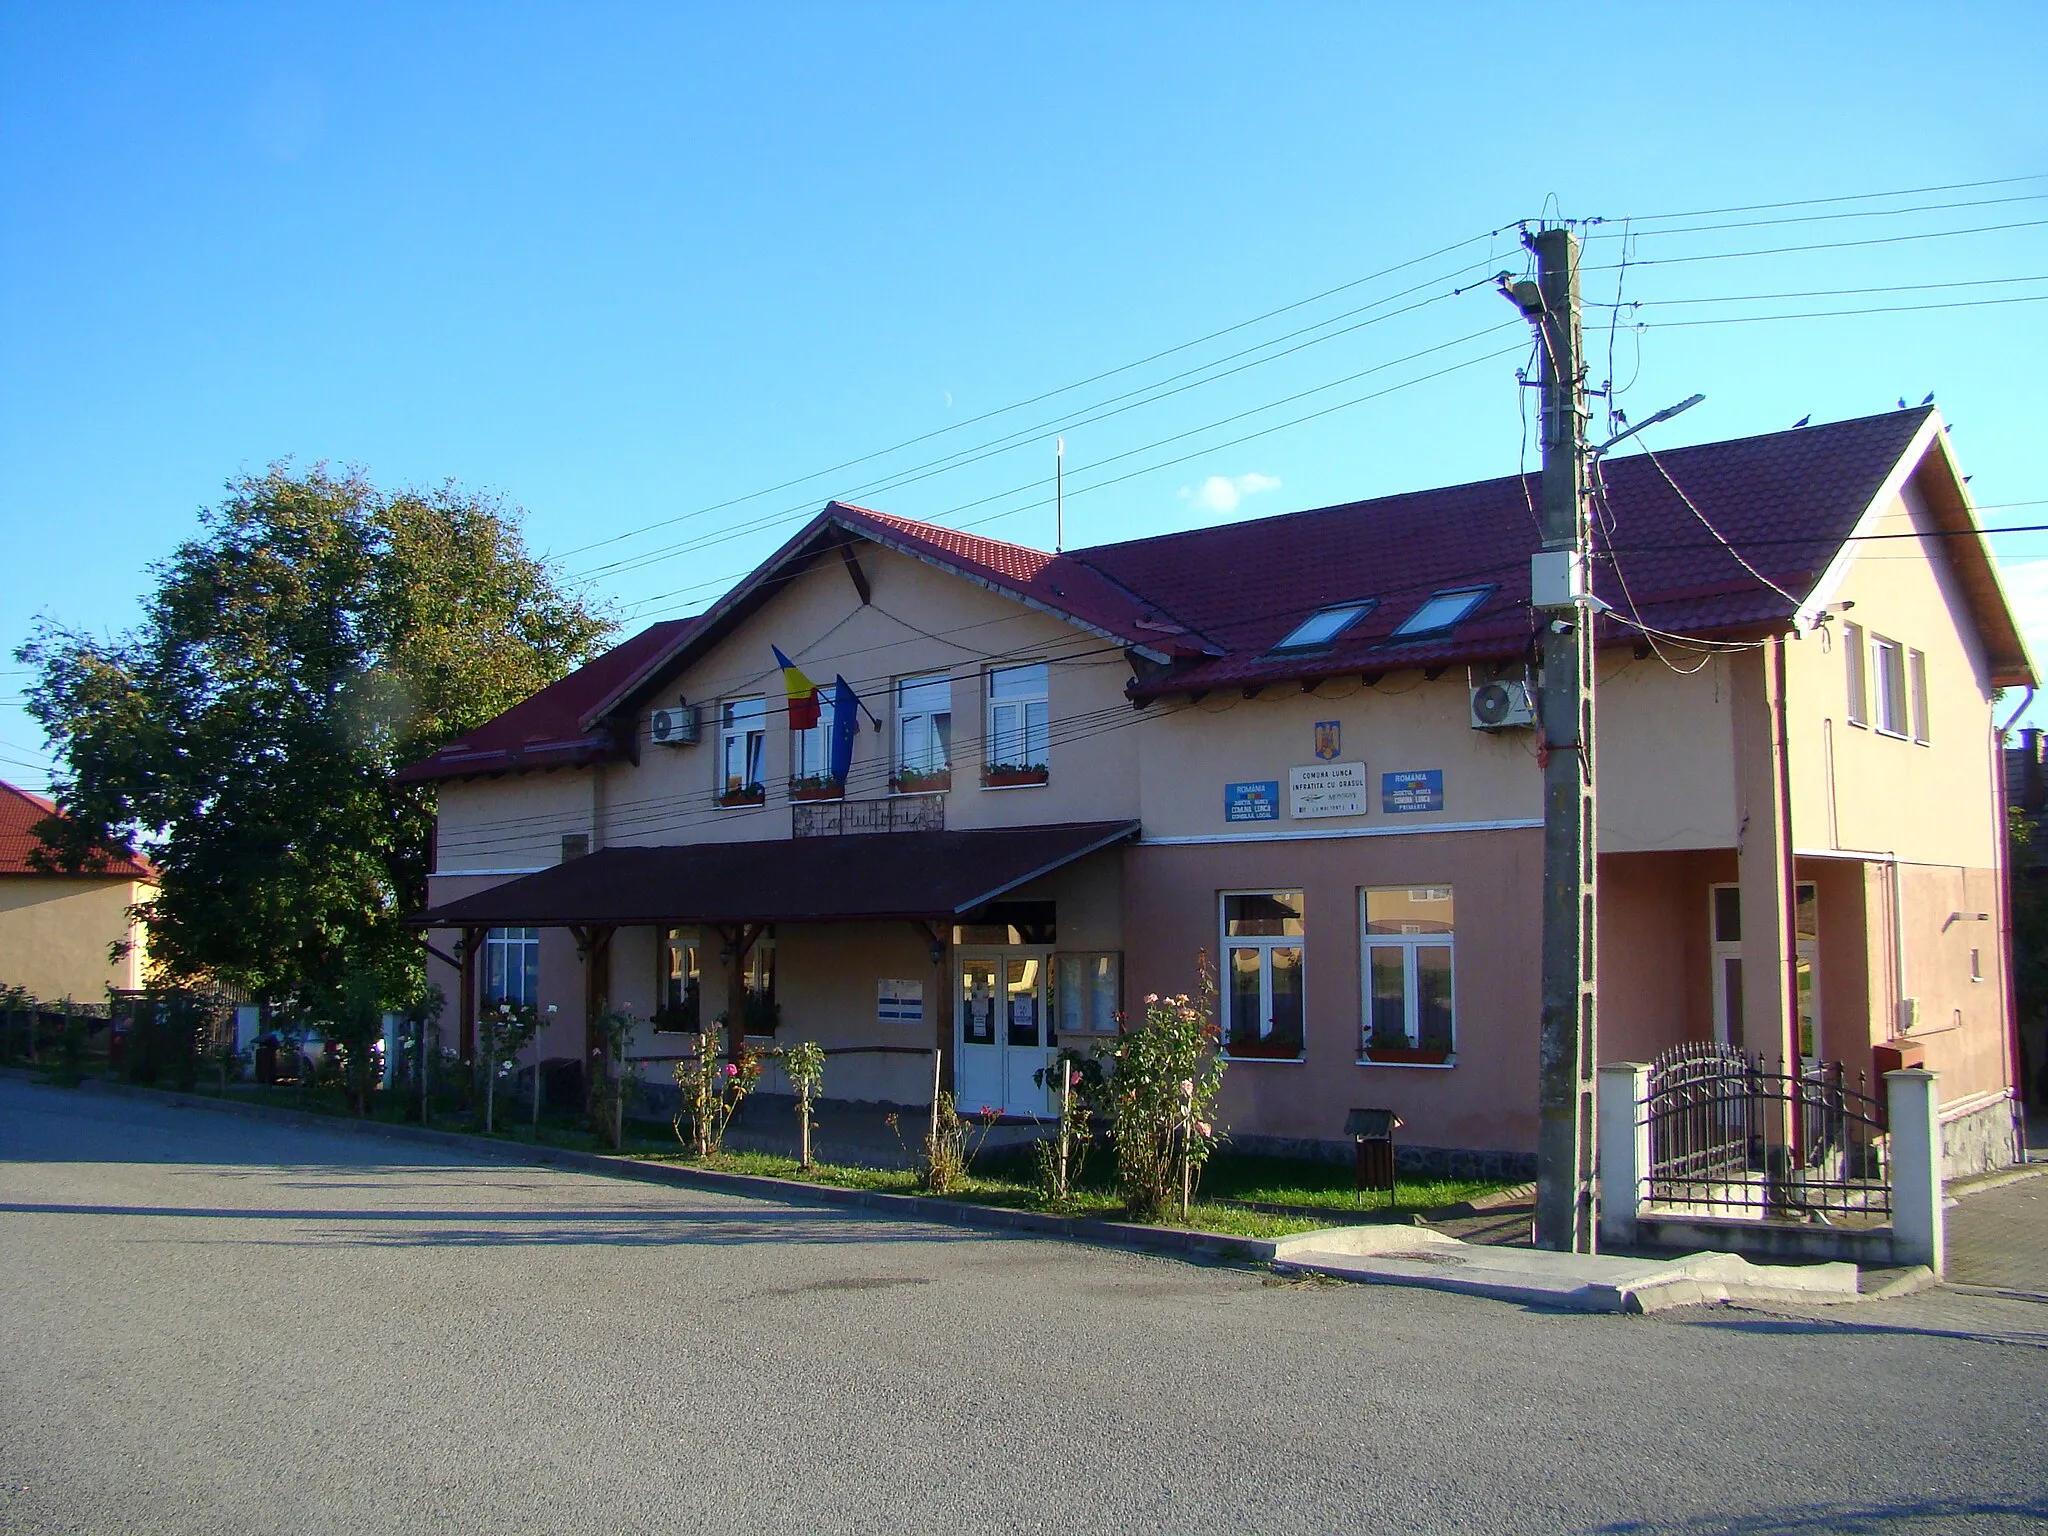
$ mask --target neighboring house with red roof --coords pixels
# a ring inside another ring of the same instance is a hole
[[[49,799],[0,782],[0,986],[23,987],[43,1001],[105,1002],[107,988],[132,989],[141,986],[146,955],[146,930],[131,910],[155,892],[156,873],[145,859],[111,859],[89,874],[55,874],[38,867],[31,855],[41,846],[37,825],[60,813]],[[127,946],[120,959],[109,957],[116,944]]]
[[[439,785],[437,862],[423,923],[466,1048],[479,1006],[508,995],[557,1009],[544,1050],[583,1055],[586,1021],[613,1004],[652,1020],[637,1049],[673,1057],[683,1028],[724,1014],[829,1048],[828,1095],[905,1104],[929,1101],[933,1048],[963,1106],[1045,1115],[1037,1074],[1061,1045],[1087,1050],[1149,994],[1191,990],[1199,951],[1221,968],[1225,1120],[1240,1146],[1339,1145],[1348,1107],[1395,1108],[1409,1145],[1468,1155],[1458,1166],[1529,1167],[1536,1136],[1543,752],[1526,707],[1535,481],[1511,477],[1054,554],[835,502],[701,616],[655,626],[405,773]],[[1692,1038],[1843,1062],[1852,1076],[1905,1060],[1938,1069],[1953,1169],[2010,1161],[2015,1110],[1994,697],[2036,679],[1937,412],[1922,409],[1607,462],[1594,585],[1599,598],[1600,1058],[1637,1059]],[[790,729],[778,647],[824,694],[817,727]]]

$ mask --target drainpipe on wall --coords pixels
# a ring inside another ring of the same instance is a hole
[[[1794,848],[1787,684],[1786,639],[1781,635],[1772,642],[1772,664],[1774,700],[1773,727],[1778,801],[1777,812],[1782,855],[1780,869],[1783,885],[1782,984],[1785,1002],[1781,1024],[1782,1043],[1787,1072],[1795,1076],[1799,1073],[1797,868]],[[1796,1116],[1792,1134],[1795,1146],[1803,1132]]]
[[[1991,752],[1997,813],[1994,841],[1994,876],[1996,883],[2000,977],[2000,1001],[2007,1027],[2003,1033],[2007,1083],[2011,1086],[2019,1113],[2015,1118],[2014,1162],[2025,1161],[2024,1110],[2027,1094],[2023,1078],[2024,1060],[2014,969],[2009,847],[2009,795],[2005,765],[2005,740],[2013,726],[2034,700],[2036,689],[2030,684],[2020,705],[2002,726],[1996,727]],[[2029,787],[2031,791],[2039,770],[2029,750]]]
[[[1893,981],[1894,985],[1893,1016],[1889,1028],[1889,1037],[1896,1039],[1907,1033],[1906,1002],[1907,973],[1904,928],[1904,910],[1901,860],[1896,850],[1888,850],[1892,904]]]

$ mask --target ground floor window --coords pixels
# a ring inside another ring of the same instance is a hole
[[[771,930],[756,939],[746,958],[744,969],[744,1031],[751,1035],[773,1035],[780,1023],[780,1008],[776,996],[776,949],[774,936]]]
[[[536,928],[500,928],[487,930],[483,948],[483,1001],[487,1006],[502,1002],[536,1007],[539,952],[539,934]]]
[[[1710,926],[1715,1037],[1723,1043],[1743,1043],[1744,988],[1742,946],[1742,912],[1739,884],[1718,884],[1710,887]],[[1818,973],[1817,885],[1813,882],[1796,882],[1795,928],[1796,940],[1794,967],[1800,1056],[1810,1058],[1817,1055],[1820,1020]]]
[[[658,1032],[694,1033],[700,1029],[701,953],[698,932],[692,928],[673,928],[665,930],[659,956],[658,1001],[652,1027]]]
[[[1300,1059],[1304,1049],[1305,904],[1302,891],[1223,893],[1221,900],[1222,952],[1224,956],[1221,1003],[1224,1044],[1229,1056],[1263,1059]]]
[[[1056,1028],[1060,1034],[1113,1034],[1117,1030],[1121,1004],[1120,955],[1113,952],[1094,953],[1064,953],[1056,956]]]
[[[1370,888],[1361,891],[1364,1012],[1362,1055],[1371,1060],[1422,1063],[1447,1062],[1455,1051],[1453,958],[1454,938],[1454,894],[1449,886]]]

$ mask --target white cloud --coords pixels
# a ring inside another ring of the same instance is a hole
[[[1252,472],[1232,477],[1212,474],[1198,487],[1182,487],[1177,494],[1203,511],[1226,514],[1236,511],[1244,497],[1278,489],[1282,483],[1277,477]]]

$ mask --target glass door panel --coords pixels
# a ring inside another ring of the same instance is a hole
[[[998,1103],[1003,1093],[1003,1048],[997,1020],[1001,1005],[998,983],[998,958],[988,956],[962,956],[959,969],[959,996],[955,1090],[957,1105],[968,1114],[981,1105]]]

